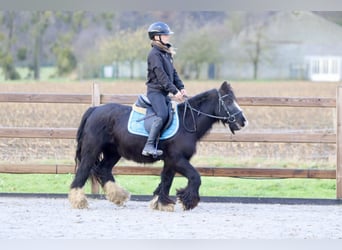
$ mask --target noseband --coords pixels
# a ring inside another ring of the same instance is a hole
[[[198,116],[202,114],[203,115],[212,118],[220,120],[227,123],[235,123],[236,121],[236,115],[242,113],[242,109],[232,114],[230,112],[228,108],[223,99],[228,96],[230,95],[228,94],[221,96],[220,92],[217,90],[218,95],[219,107],[219,113],[222,105],[222,107],[228,116],[217,116],[206,113],[199,110],[191,106],[188,100],[188,98],[185,99],[185,106],[183,116],[183,122],[185,129],[189,132],[196,132],[197,129],[195,121],[194,112],[196,112]],[[195,128],[190,130],[185,124],[185,118],[187,110],[188,108],[191,112],[192,119],[193,121],[194,127]]]

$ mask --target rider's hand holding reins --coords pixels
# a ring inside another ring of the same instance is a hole
[[[187,91],[184,89],[180,89],[182,90],[178,91],[176,95],[173,96],[177,99],[175,100],[177,100],[181,102],[185,100],[184,99],[188,98],[187,97]]]
[[[184,98],[188,97],[187,96],[187,92],[186,89],[181,89],[181,91],[180,91]]]
[[[177,99],[176,100],[181,102],[182,100],[183,102],[183,95],[181,91],[179,91],[173,96]]]

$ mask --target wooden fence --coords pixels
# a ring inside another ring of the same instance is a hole
[[[197,169],[202,176],[241,177],[263,177],[286,178],[309,178],[336,179],[336,199],[342,199],[342,90],[342,86],[338,86],[336,98],[303,98],[281,97],[239,97],[238,101],[241,106],[266,106],[289,107],[305,107],[336,108],[337,118],[336,134],[326,133],[297,133],[293,132],[279,133],[243,133],[232,135],[225,133],[211,132],[201,141],[212,142],[254,142],[277,143],[336,143],[336,170],[300,169],[281,169],[259,168],[231,168],[199,167]],[[66,103],[98,105],[113,102],[124,104],[131,104],[135,102],[137,95],[111,95],[101,94],[98,85],[95,84],[91,94],[48,94],[26,93],[0,93],[0,102],[33,103]],[[0,138],[39,138],[62,139],[74,139],[76,134],[76,128],[66,128],[0,127]],[[0,173],[74,173],[74,165],[58,165],[0,164]],[[114,168],[113,173],[119,175],[159,175],[161,170],[160,167],[137,166],[119,166]],[[97,194],[98,190],[98,185],[93,185],[92,192]]]

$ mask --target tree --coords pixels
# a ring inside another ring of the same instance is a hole
[[[56,12],[56,19],[60,26],[63,26],[63,32],[59,33],[57,38],[53,45],[52,50],[56,60],[57,72],[58,75],[63,75],[73,72],[79,65],[79,78],[88,77],[97,77],[98,73],[94,69],[94,65],[98,65],[95,59],[98,53],[97,51],[92,51],[91,45],[93,47],[95,43],[94,34],[103,30],[108,33],[113,31],[113,27],[115,22],[115,15],[113,12],[93,13],[82,11],[78,11],[74,12]],[[79,37],[85,35],[82,44],[75,44]]]
[[[117,63],[128,62],[130,66],[130,78],[132,79],[134,76],[134,68],[135,62],[145,60],[148,51],[149,45],[145,29],[141,28],[134,31],[129,30],[125,30],[118,32],[115,36],[110,39],[103,40],[100,44],[100,56],[103,63],[108,64]]]
[[[232,61],[236,61],[243,64],[250,64],[252,68],[252,79],[258,79],[259,75],[259,71],[261,63],[273,60],[275,55],[273,50],[276,44],[273,39],[268,36],[270,24],[274,21],[273,17],[275,12],[270,11],[268,12],[262,12],[258,13],[252,12],[235,13],[235,20],[239,24],[235,30],[235,36],[230,42],[227,53],[231,58]]]
[[[6,79],[13,79],[21,76],[15,70],[19,64],[22,66],[28,66],[33,73],[34,79],[40,79],[40,69],[42,65],[57,63],[57,74],[65,74],[75,69],[78,60],[93,43],[94,34],[98,33],[102,36],[106,36],[114,30],[115,17],[114,12],[96,13],[81,11],[0,11],[0,65]],[[81,46],[75,43],[81,40],[85,40]],[[83,36],[79,40],[79,34]]]
[[[60,36],[52,48],[52,51],[56,58],[57,75],[62,76],[71,73],[77,66],[77,60],[74,54],[70,45],[71,44],[71,40],[74,36],[70,33],[66,33],[66,34]]]
[[[0,47],[0,63],[4,74],[5,80],[11,79],[12,80],[18,79],[21,77],[20,76],[16,70],[14,64],[14,59],[12,54],[11,53],[11,49],[15,39],[14,36],[16,13],[17,12],[11,11],[7,11],[2,14],[1,21],[0,23],[4,24],[7,30],[7,34],[5,35],[1,35],[0,40],[2,40],[5,46],[1,49]]]
[[[37,12],[32,12],[31,17],[31,22],[32,28],[31,33],[33,37],[33,43],[34,41],[33,50],[33,60],[31,66],[32,71],[33,69],[34,75],[34,79],[39,81],[40,77],[40,70],[41,62],[40,62],[42,54],[43,42],[43,36],[49,25],[52,14],[50,11],[35,11]]]
[[[245,61],[252,64],[253,73],[253,78],[254,80],[258,79],[259,75],[258,74],[261,62],[267,62],[271,57],[270,50],[274,48],[274,45],[265,33],[267,25],[267,23],[263,23],[259,24],[249,26],[242,31],[234,42],[231,48],[231,53],[235,55],[235,60]]]
[[[57,69],[56,75],[63,76],[68,74],[75,70],[77,66],[77,60],[72,48],[72,43],[76,35],[82,31],[85,26],[87,26],[86,15],[85,11],[68,12],[62,11],[54,13],[55,21],[58,25],[62,27],[60,31],[57,35],[56,39],[51,48],[51,51],[55,57],[55,61]]]
[[[221,62],[222,56],[219,52],[219,41],[218,37],[214,35],[209,29],[203,28],[204,29],[194,31],[187,34],[184,39],[180,44],[179,52],[179,59],[183,67],[182,71],[193,71],[195,75],[195,79],[199,79],[201,67],[206,64],[215,64]],[[178,53],[176,56],[178,57]]]
[[[245,41],[246,48],[246,52],[253,66],[253,78],[255,81],[258,77],[258,71],[259,65],[261,58],[261,54],[263,50],[262,43],[262,39],[264,38],[262,34],[262,30],[259,26],[256,30],[254,37],[250,40]]]

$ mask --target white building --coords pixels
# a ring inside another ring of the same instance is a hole
[[[341,65],[342,57],[336,56],[309,56],[311,57],[307,57],[308,67],[308,79],[312,81],[326,81],[337,82],[341,80],[342,78],[342,74]]]

